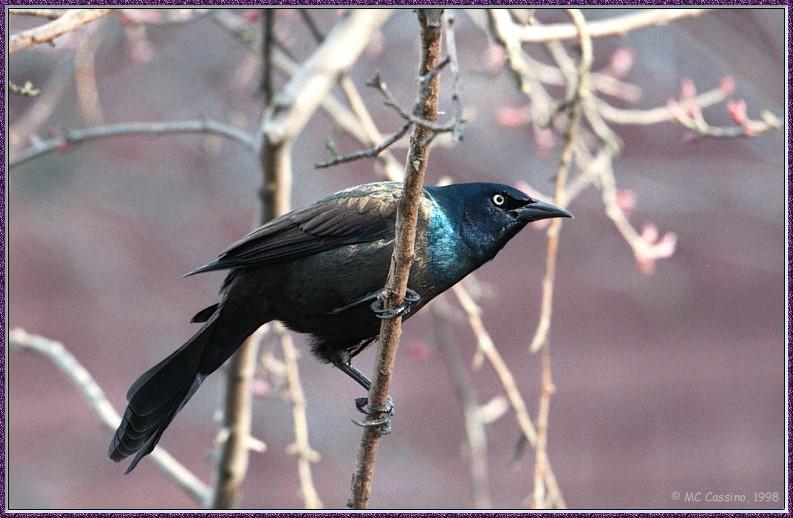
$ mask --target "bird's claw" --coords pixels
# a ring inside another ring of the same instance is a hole
[[[395,308],[389,309],[384,308],[379,295],[376,299],[370,306],[372,310],[379,319],[389,320],[401,315],[405,315],[409,313],[415,303],[421,300],[421,296],[415,291],[409,288],[406,288],[406,293],[403,302]]]
[[[392,398],[388,396],[385,407],[372,407],[366,408],[368,404],[368,397],[360,397],[355,399],[355,404],[358,411],[364,414],[369,415],[384,414],[378,418],[360,421],[352,419],[353,423],[364,428],[377,427],[378,431],[381,436],[390,434],[392,430],[391,421],[394,414],[394,406]]]

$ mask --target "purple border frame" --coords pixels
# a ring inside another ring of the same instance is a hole
[[[0,490],[0,511],[4,517],[7,503],[6,486],[8,474],[6,470],[6,410],[7,298],[7,244],[6,217],[8,188],[7,181],[6,130],[6,48],[4,42],[1,52],[0,79],[3,85],[2,100],[0,106],[0,147],[5,161],[0,171],[0,185],[3,191],[0,200],[0,225],[2,232],[0,243],[0,278],[3,288],[0,292],[0,371],[0,437],[2,444],[0,451],[0,467],[4,478]],[[299,6],[304,5],[327,6],[428,6],[523,5],[560,6],[559,2],[548,0],[503,0],[483,3],[472,0],[377,0],[373,1],[357,0],[270,0],[251,2],[236,0],[216,0],[212,5],[221,6]],[[692,6],[696,5],[737,6],[788,6],[786,25],[788,30],[787,53],[787,82],[789,95],[793,70],[789,56],[793,50],[790,38],[793,28],[789,2],[782,0],[592,0],[585,2],[578,1],[566,5],[585,6]],[[156,2],[145,0],[121,0],[110,2],[67,0],[58,2],[54,0],[22,0],[15,2],[2,2],[3,11],[0,15],[0,30],[6,38],[6,6],[61,5],[65,6],[92,5],[122,6],[137,5],[156,5],[160,6],[203,5],[202,0],[163,0]],[[365,514],[391,516],[395,518],[412,517],[432,517],[454,515],[497,518],[516,516],[524,513],[500,512],[489,513],[441,512],[400,512],[388,513],[372,511]],[[181,512],[127,512],[120,511],[91,513],[67,512],[45,513],[54,517],[88,516],[107,517],[121,515],[141,517],[154,515],[179,516]],[[250,516],[263,513],[293,517],[316,516],[328,517],[357,514],[352,512],[294,512],[264,511],[254,512],[244,510],[233,515]],[[786,251],[789,259],[793,254],[790,237],[793,233],[793,214],[790,195],[793,190],[793,173],[787,169],[787,234]],[[791,152],[793,104],[787,98],[787,135],[786,150],[789,160]],[[743,513],[726,513],[707,513],[713,516],[784,516],[783,512]],[[648,516],[683,517],[693,513],[671,513],[649,512],[641,515]],[[786,357],[788,381],[793,377],[793,354]],[[203,511],[186,512],[219,518],[229,513]],[[586,513],[599,518],[621,515],[637,514],[628,512],[610,513]],[[793,321],[793,306],[787,293],[787,322]],[[788,444],[793,428],[793,413],[788,412]],[[38,516],[44,513],[24,512],[13,512],[18,517]],[[787,284],[793,286],[793,274],[787,262]],[[789,481],[793,455],[788,451],[787,465]],[[793,509],[793,497],[788,489],[787,509]],[[789,344],[793,335],[788,325],[786,335]],[[540,512],[534,516],[549,516],[556,513]],[[572,516],[585,513],[570,512],[565,514]],[[791,391],[788,385],[788,402],[791,398]]]

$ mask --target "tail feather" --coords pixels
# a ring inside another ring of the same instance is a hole
[[[163,432],[177,414],[199,387],[205,376],[199,372],[199,365],[207,347],[211,345],[217,316],[213,316],[195,335],[176,351],[140,376],[133,384],[127,394],[129,404],[109,446],[108,455],[112,460],[117,462],[137,452],[125,473],[130,472],[142,458],[153,450]]]
[[[133,384],[127,394],[128,406],[109,446],[108,457],[117,462],[136,453],[125,473],[132,471],[141,459],[152,451],[166,428],[199,387],[206,376],[222,365],[254,330],[263,323],[261,314],[244,304],[232,308],[217,306],[211,315],[208,308],[199,312],[206,322],[196,334],[176,351],[140,376]]]

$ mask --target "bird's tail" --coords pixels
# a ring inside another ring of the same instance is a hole
[[[252,322],[248,325],[228,318],[224,319],[222,310],[218,308],[206,321],[205,325],[191,338],[176,351],[140,376],[133,384],[127,394],[128,405],[121,422],[109,446],[108,457],[117,462],[136,452],[125,473],[131,472],[142,458],[153,450],[167,426],[200,386],[204,378],[220,366],[259,325]]]

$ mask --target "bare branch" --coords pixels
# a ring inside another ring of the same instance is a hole
[[[594,103],[597,109],[606,121],[623,125],[651,125],[666,122],[675,121],[675,115],[668,105],[652,109],[622,109],[614,107],[604,101],[595,98]],[[693,106],[704,108],[726,100],[733,91],[729,88],[719,87],[698,95],[691,99],[685,101],[685,106]]]
[[[451,11],[447,10],[444,14],[444,22],[446,46],[452,75],[452,100],[453,112],[452,135],[453,142],[457,143],[461,141],[463,137],[463,113],[460,88],[460,72],[456,44],[454,28],[455,18]]]
[[[112,9],[74,9],[66,12],[54,21],[45,24],[19,33],[12,36],[9,41],[9,53],[13,53],[41,43],[52,43],[56,38],[65,34],[76,30],[85,25],[108,15],[112,12]]]
[[[628,32],[652,26],[662,25],[678,19],[697,16],[705,13],[709,9],[662,9],[649,9],[638,12],[589,23],[589,33],[591,38],[622,35]],[[528,43],[540,43],[552,41],[577,39],[579,33],[575,24],[548,24],[544,25],[515,26],[520,41]]]
[[[315,164],[315,168],[326,168],[343,163],[349,162],[364,158],[374,158],[378,156],[393,144],[404,136],[412,126],[412,122],[407,122],[396,132],[384,140],[379,144],[373,147],[345,155],[338,155],[335,147],[328,146],[332,153],[332,158],[322,162]]]
[[[56,151],[65,151],[76,145],[88,141],[106,138],[134,135],[151,135],[155,136],[178,133],[200,133],[217,134],[236,141],[252,150],[256,148],[252,135],[239,128],[211,120],[161,122],[139,122],[123,123],[73,130],[66,130],[62,135],[34,142],[34,144],[11,157],[8,167],[12,168],[38,157]]]
[[[384,290],[384,308],[395,308],[404,300],[413,256],[419,203],[421,196],[429,149],[422,144],[427,141],[432,130],[416,125],[413,131],[405,172],[405,177],[402,194],[398,203],[394,248],[386,286]],[[386,405],[401,331],[401,315],[393,319],[381,321],[379,346],[372,386],[368,400],[369,408],[382,408]],[[362,437],[352,484],[352,494],[347,506],[354,509],[367,508],[373,477],[374,466],[382,430],[378,426],[365,427]],[[441,43],[441,9],[419,9],[418,16],[421,32],[421,63],[419,69],[419,77],[427,77],[440,61]],[[440,77],[436,74],[427,83],[419,85],[419,95],[422,100],[417,115],[423,119],[432,122],[436,120]],[[369,416],[370,421],[378,416],[374,414]]]
[[[739,102],[728,103],[728,107],[742,104],[743,108],[740,115],[733,116],[738,119],[735,126],[722,127],[709,125],[698,110],[696,116],[691,116],[681,104],[675,101],[670,101],[667,106],[677,122],[693,132],[696,136],[712,138],[729,138],[752,137],[777,130],[781,127],[781,121],[770,112],[764,111],[761,115],[761,120],[750,120],[745,113],[745,103]]]
[[[295,138],[335,83],[339,74],[347,70],[354,62],[368,43],[368,36],[374,33],[386,20],[392,12],[386,9],[373,9],[371,10],[353,10],[334,28],[323,43],[292,78],[281,93],[274,100],[274,104],[271,114],[264,118],[259,132],[272,142],[282,142]]]
[[[297,456],[298,472],[305,508],[310,509],[321,509],[323,506],[313,482],[311,464],[319,461],[320,457],[319,453],[312,449],[309,442],[306,412],[306,403],[300,379],[298,364],[298,353],[290,335],[282,326],[276,324],[275,331],[280,336],[286,370],[289,398],[292,405],[293,426],[295,433],[295,442],[288,447],[288,452]]]
[[[104,392],[91,375],[61,343],[41,336],[30,334],[21,328],[11,329],[9,336],[9,345],[11,349],[34,352],[48,358],[73,384],[86,400],[91,409],[108,431],[114,431],[122,420],[106,397]],[[161,471],[184,491],[203,506],[209,501],[210,489],[191,472],[175,459],[161,446],[157,446],[151,454],[152,459]]]

